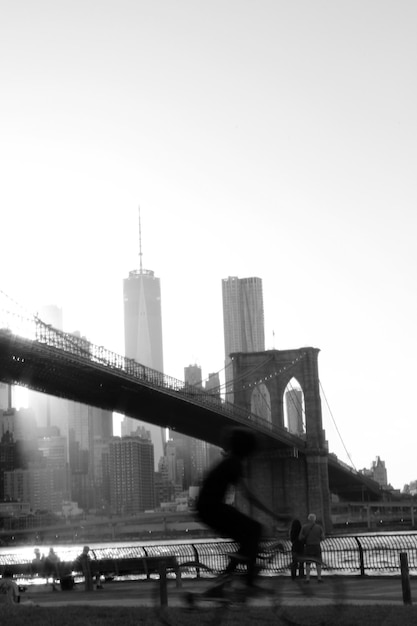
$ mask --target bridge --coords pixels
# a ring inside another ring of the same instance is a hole
[[[17,317],[3,313],[0,318],[0,381],[115,412],[179,432],[221,446],[224,427],[243,425],[255,430],[261,443],[261,451],[251,469],[252,479],[263,492],[263,496],[277,508],[284,506],[298,516],[304,517],[309,510],[318,511],[326,525],[330,526],[330,493],[347,500],[376,500],[381,498],[381,491],[377,483],[339,462],[335,455],[329,455],[322,425],[317,363],[318,349],[312,348],[233,355],[234,381],[234,404],[223,402],[217,397],[197,387],[190,385],[75,336],[55,329],[36,318]],[[306,432],[302,437],[291,433],[284,427],[283,394],[287,384],[295,376],[304,392]],[[267,393],[271,412],[265,419],[252,411],[253,392]]]

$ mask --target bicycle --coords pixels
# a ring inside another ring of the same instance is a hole
[[[194,568],[213,576],[206,585],[204,578],[201,582],[205,589],[197,591],[176,590],[170,598],[171,607],[157,610],[159,621],[167,626],[176,626],[183,619],[190,619],[194,614],[194,619],[215,626],[236,620],[238,615],[253,611],[263,610],[274,616],[275,624],[285,626],[317,626],[317,622],[308,610],[309,606],[325,605],[329,607],[329,612],[341,617],[345,596],[344,579],[336,574],[336,570],[325,562],[321,561],[324,583],[320,585],[316,583],[316,578],[312,576],[310,584],[306,584],[304,578],[298,578],[292,582],[287,573],[291,566],[292,556],[288,540],[262,540],[257,558],[257,562],[259,569],[253,589],[249,589],[245,583],[245,571],[246,559],[237,552],[226,553],[227,559],[226,565],[220,573],[209,566],[199,561],[188,561],[181,564],[180,569],[189,572]],[[271,565],[285,575],[266,577],[262,576],[262,570],[267,570]],[[317,559],[302,556],[298,558],[304,563],[317,564]],[[235,565],[232,571],[226,571],[231,560]]]
[[[284,547],[281,541],[263,540],[260,545],[257,557],[257,573],[255,585],[249,587],[246,583],[246,567],[249,559],[238,552],[228,552],[224,555],[227,559],[226,566],[219,572],[199,561],[185,561],[180,566],[181,570],[189,572],[194,569],[200,573],[205,572],[211,578],[203,591],[188,591],[179,593],[183,608],[188,610],[199,609],[206,605],[213,606],[231,606],[245,604],[252,598],[258,598],[262,596],[269,599],[272,605],[277,592],[262,580],[259,574],[274,559],[276,555],[284,551]]]

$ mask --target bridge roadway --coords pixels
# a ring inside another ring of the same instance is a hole
[[[37,327],[35,340],[14,334],[7,328],[0,329],[0,381],[10,384],[21,385],[44,393],[123,414],[130,417],[174,430],[218,446],[222,446],[222,434],[227,426],[244,425],[255,429],[261,441],[262,449],[283,456],[298,456],[307,450],[305,440],[234,405],[223,403],[213,396],[195,387],[183,383],[88,342],[43,325],[41,334]],[[355,500],[366,493],[367,498],[376,499],[380,498],[380,489],[377,483],[339,463],[335,455],[329,455],[329,484],[339,492],[344,489],[346,499]]]
[[[264,446],[272,448],[294,449],[305,450],[304,440],[253,415],[233,405],[221,403],[213,396],[195,387],[182,383],[159,372],[136,364],[139,368],[133,374],[126,370],[132,361],[116,354],[113,362],[96,356],[95,346],[88,344],[90,352],[85,349],[78,354],[77,343],[73,351],[14,335],[7,330],[0,329],[0,381],[25,386],[38,391],[77,402],[115,412],[163,427],[169,428],[218,446],[222,444],[221,434],[225,426],[244,424],[257,430]]]

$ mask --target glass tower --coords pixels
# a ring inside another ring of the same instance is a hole
[[[226,397],[227,401],[233,402],[232,380],[233,376],[230,354],[237,352],[257,352],[265,350],[264,317],[262,279],[255,277],[243,278],[229,277],[222,280],[223,313],[225,352],[225,365]]]
[[[162,325],[160,279],[155,276],[153,271],[140,269],[129,272],[128,278],[124,279],[123,289],[124,295],[124,323],[125,345],[125,356],[153,369],[163,373]],[[154,447],[155,461],[157,464],[164,451],[164,429],[154,425],[146,424],[146,428],[151,432],[151,437]],[[129,421],[131,432],[135,432],[138,426],[143,426],[144,423],[126,417]]]

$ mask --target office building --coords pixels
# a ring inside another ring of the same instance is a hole
[[[154,509],[155,504],[154,455],[152,440],[141,437],[114,437],[109,443],[110,505],[113,512],[117,514],[135,514]]]
[[[0,411],[0,440],[8,432],[11,436],[13,441],[29,442],[33,442],[37,435],[37,429],[35,416],[32,410],[23,408],[17,410],[13,408],[6,411]]]
[[[177,483],[182,483],[182,491],[188,491],[190,487],[201,484],[202,479],[208,468],[218,457],[219,453],[219,449],[201,440],[193,438],[178,432],[172,430],[171,435],[172,439],[168,442],[175,457],[177,472]],[[202,389],[203,394],[204,392],[202,382],[202,374],[200,366],[196,365],[190,365],[184,368],[184,377],[185,383]],[[217,374],[212,374],[212,380],[216,385],[215,397],[219,387],[219,379]]]
[[[388,485],[387,471],[385,462],[381,460],[381,459],[378,455],[375,460],[372,464],[372,469],[371,467],[372,475],[373,479],[380,484],[381,487],[387,487]]]
[[[5,383],[0,382],[0,411],[5,410],[11,409],[12,405],[11,392],[11,386]]]
[[[205,391],[214,397],[220,402],[221,398],[220,392],[221,386],[219,373],[216,372],[208,374],[208,378],[205,382]]]
[[[58,469],[48,466],[43,466],[39,464],[29,464],[27,469],[17,469],[13,471],[6,471],[4,474],[4,488],[6,497],[23,502],[29,502],[32,511],[43,510],[57,513],[62,510],[62,504],[67,498],[67,478],[66,471],[63,467]]]
[[[139,220],[139,244],[140,269],[129,272],[129,276],[123,282],[124,306],[124,324],[125,356],[159,372],[163,372],[162,320],[160,279],[156,277],[153,271],[142,269],[142,255]],[[155,458],[156,464],[164,453],[165,437],[165,430],[151,424],[146,424],[146,428],[151,432],[152,441],[154,445]],[[135,431],[138,425],[145,425],[144,422],[139,422],[130,418],[124,418],[128,430]]]
[[[0,502],[4,501],[7,495],[5,489],[4,478],[7,471],[12,471],[18,468],[21,461],[19,451],[18,444],[13,439],[13,435],[8,431],[2,435],[0,442]]]
[[[202,388],[202,371],[200,366],[196,365],[190,365],[184,368],[184,380],[187,384]]]
[[[229,277],[222,280],[223,314],[224,330],[225,362],[226,400],[233,403],[233,373],[230,355],[234,353],[245,352],[243,353],[265,351],[264,315],[263,300],[262,279],[255,277],[243,278]]]
[[[28,406],[34,411],[38,427],[44,427],[57,426],[63,436],[67,436],[67,400],[50,395],[30,390],[28,392]],[[52,326],[58,330],[63,331],[63,312],[62,308],[51,304],[40,307],[38,314],[40,319],[46,324]]]
[[[71,487],[71,497],[83,509],[96,509],[102,505],[103,494],[101,493],[103,470],[99,465],[103,458],[102,451],[113,435],[113,418],[111,412],[103,409],[68,401],[68,424],[69,456]]]

